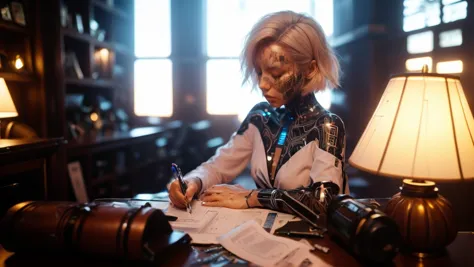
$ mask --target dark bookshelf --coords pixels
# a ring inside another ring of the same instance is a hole
[[[155,165],[159,163],[155,143],[164,130],[160,128],[134,128],[135,116],[133,112],[133,71],[134,67],[133,0],[115,0],[113,6],[104,0],[51,0],[43,1],[40,10],[42,16],[40,26],[44,35],[48,34],[48,40],[43,45],[47,55],[45,59],[47,70],[44,81],[50,88],[55,99],[55,113],[50,115],[56,120],[48,125],[53,136],[64,136],[68,142],[64,147],[65,169],[68,163],[79,161],[90,200],[100,197],[129,197],[138,192],[133,176],[138,175],[152,179],[156,176]],[[110,104],[109,110],[123,109],[128,117],[128,129],[110,120],[110,114],[97,103],[97,98]],[[61,11],[67,11],[74,23],[61,24]],[[90,120],[91,113],[96,113],[104,123],[102,127]],[[71,130],[71,125],[82,128],[84,132],[75,135]],[[83,27],[77,27],[76,14],[81,17]],[[72,187],[69,182],[68,194],[73,198]],[[71,101],[76,95],[79,99],[71,107]],[[94,31],[92,25],[98,24],[98,29]],[[68,175],[66,171],[63,179],[68,180]]]
[[[99,129],[85,128],[85,134],[74,137],[70,135],[68,125],[79,123],[71,120],[69,107],[64,107],[65,117],[64,136],[69,136],[66,151],[67,162],[79,161],[83,170],[84,179],[90,199],[101,197],[131,196],[134,189],[129,173],[144,172],[151,176],[154,175],[149,165],[135,164],[131,163],[133,156],[142,155],[143,146],[152,148],[162,129],[142,129],[140,134],[132,134],[141,130],[133,128],[133,66],[134,62],[133,45],[133,1],[114,1],[116,5],[108,5],[105,1],[95,0],[84,1],[66,0],[57,2],[58,11],[63,4],[74,19],[76,15],[81,15],[83,24],[82,30],[78,29],[76,24],[59,27],[60,55],[74,54],[77,59],[77,65],[83,75],[78,75],[65,65],[61,65],[63,79],[60,86],[65,97],[73,94],[80,95],[93,101],[99,97],[110,102],[113,108],[121,108],[125,110],[129,117],[130,130],[110,129]],[[156,153],[149,153],[143,157],[143,162],[156,162]],[[92,21],[98,24],[98,30],[94,33],[90,24]],[[98,110],[96,106],[82,103],[86,107]],[[123,156],[124,160],[120,161],[116,158],[119,154]],[[98,37],[100,31],[106,32],[103,36]],[[115,70],[118,66],[121,70],[122,75]],[[107,167],[99,167],[100,163]],[[105,116],[99,112],[99,117]],[[128,188],[128,194],[123,188]]]
[[[13,121],[25,124],[32,128],[41,137],[47,137],[47,126],[43,117],[47,108],[46,104],[44,100],[48,94],[47,90],[41,82],[40,78],[44,69],[40,60],[43,56],[43,52],[41,44],[41,36],[37,33],[35,28],[38,15],[36,12],[39,2],[32,0],[26,0],[22,1],[16,1],[23,7],[25,25],[20,25],[13,20],[6,20],[0,17],[0,53],[1,57],[0,72],[0,78],[4,79],[17,110],[18,116],[14,118],[2,119],[3,125],[6,125],[9,121]],[[8,6],[11,14],[11,4],[12,0],[2,1],[2,8]],[[18,70],[14,63],[18,57],[23,64]]]
[[[55,200],[75,200],[67,169],[69,163],[79,161],[90,200],[99,197],[131,197],[140,192],[141,188],[152,190],[157,183],[157,168],[162,164],[156,143],[163,134],[163,129],[158,127],[136,128],[141,121],[133,114],[134,56],[134,0],[116,0],[112,1],[100,0],[20,0],[24,6],[26,25],[19,25],[12,21],[0,20],[0,53],[7,55],[7,63],[0,70],[0,77],[5,79],[19,114],[14,120],[24,123],[33,128],[41,139],[63,138],[66,143],[61,145],[58,149],[54,170],[56,184],[55,189],[64,194]],[[12,59],[19,55],[24,59],[24,67],[18,71],[12,68]],[[92,115],[98,116],[103,125],[92,122]],[[41,165],[39,161],[33,161],[29,167],[34,168]],[[62,15],[67,14],[71,17],[66,21]],[[127,116],[117,116],[119,110]],[[93,25],[99,25],[95,31]],[[102,108],[104,102],[108,108]],[[82,131],[73,131],[82,127]],[[8,5],[14,0],[7,0]],[[2,123],[9,123],[5,118]],[[76,22],[82,20],[82,25]]]

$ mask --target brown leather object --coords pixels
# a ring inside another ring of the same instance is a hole
[[[173,231],[162,211],[155,209],[148,205],[144,205],[138,208],[133,208],[115,203],[97,203],[81,204],[70,202],[39,202],[25,202],[17,204],[9,209],[6,215],[0,223],[0,242],[6,250],[14,252],[23,252],[43,250],[48,251],[68,251],[110,257],[116,257],[131,260],[154,260],[155,252],[152,248],[157,247],[153,244],[163,239],[168,240]]]

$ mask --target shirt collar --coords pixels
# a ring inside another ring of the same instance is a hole
[[[286,112],[288,112],[292,117],[297,118],[308,114],[309,113],[314,113],[314,112],[318,113],[324,110],[324,108],[320,105],[315,96],[314,93],[310,93],[303,96],[299,96],[294,99],[288,103],[285,107]]]

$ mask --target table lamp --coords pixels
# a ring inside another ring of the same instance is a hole
[[[2,118],[6,118],[17,117],[18,115],[17,111],[12,99],[5,81],[3,78],[0,78],[0,139],[1,137],[1,120]]]
[[[377,175],[404,179],[400,191],[390,199],[385,212],[397,222],[406,251],[420,258],[437,255],[456,238],[457,228],[451,203],[439,194],[434,181],[474,179],[474,119],[463,91],[459,77],[432,73],[426,73],[427,67],[422,72],[392,76],[372,117],[348,162],[356,168]]]

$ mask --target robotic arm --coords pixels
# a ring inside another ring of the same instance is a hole
[[[326,216],[327,209],[333,197],[339,193],[339,186],[331,182],[323,182],[312,183],[310,186],[291,190],[269,189],[263,189],[258,192],[257,198],[264,208],[280,211],[297,215],[314,227],[317,228],[321,228],[317,223],[321,223],[325,224],[324,219]]]
[[[327,226],[329,234],[343,246],[350,251],[365,264],[374,265],[380,265],[392,261],[398,251],[401,239],[396,223],[373,205],[358,201],[347,195],[339,195],[339,187],[331,182],[318,182],[306,187],[293,190],[265,189],[259,191],[257,198],[264,207],[297,215],[313,227],[324,231],[327,229],[319,225]]]

